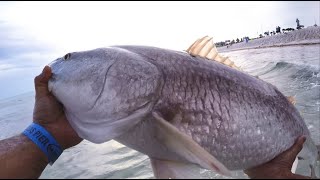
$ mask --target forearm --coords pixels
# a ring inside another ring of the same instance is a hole
[[[22,134],[17,136],[7,139],[0,141],[0,179],[7,178],[38,178],[48,163],[46,155],[28,138]]]

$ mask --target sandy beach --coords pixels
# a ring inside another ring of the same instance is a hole
[[[217,48],[219,52],[226,52],[239,50],[248,49],[264,48],[271,47],[281,47],[285,46],[302,45],[307,45],[320,44],[320,26],[314,27],[315,26],[311,26],[306,28],[285,33],[283,33],[271,36],[266,36],[262,38],[251,40],[250,40],[246,43],[247,42],[243,42],[237,43],[232,45],[227,48],[227,46],[225,46]]]

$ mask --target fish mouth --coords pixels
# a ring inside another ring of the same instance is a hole
[[[48,64],[46,65],[49,66],[51,69],[51,73],[52,73],[50,78],[48,82],[48,89],[50,93],[54,92],[53,90],[55,86],[57,80],[59,76],[56,74],[59,73],[59,65],[60,67],[63,63],[63,59],[62,58],[58,58],[54,60]]]
[[[48,82],[48,89],[50,93],[52,93],[52,89],[53,90],[56,79],[56,76],[53,72],[52,75]]]
[[[49,92],[52,92],[52,90],[54,86],[54,82],[56,81],[56,77],[57,77],[55,72],[53,71],[55,70],[54,66],[58,63],[59,63],[59,59],[61,58],[59,58],[53,61],[46,65],[49,66],[51,69],[51,76],[48,82],[48,88]]]

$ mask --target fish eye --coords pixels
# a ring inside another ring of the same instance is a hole
[[[68,60],[71,56],[71,53],[67,53],[64,57],[64,60]]]

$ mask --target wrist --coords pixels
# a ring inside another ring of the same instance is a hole
[[[40,125],[42,126],[49,132],[60,145],[60,148],[61,146],[62,150],[64,150],[68,148],[69,148],[69,146],[65,141],[64,137],[63,136],[63,132],[61,132],[61,128],[59,129],[60,128],[53,126],[55,125]]]
[[[43,126],[43,127],[47,129],[47,131],[51,133],[52,135],[60,145],[63,150],[67,149],[76,145],[80,143],[82,140],[70,126],[71,125],[63,124],[50,124]],[[68,128],[65,127],[70,127]]]
[[[46,156],[47,157],[50,164],[51,165],[56,161],[61,154],[62,154],[63,150],[60,145],[52,135],[51,133],[47,131],[44,127],[36,123],[32,123],[29,127],[24,130],[23,134],[31,140]]]
[[[67,149],[76,145],[80,143],[82,140],[74,130],[69,123],[65,116],[59,116],[58,118],[53,121],[52,120],[47,122],[48,121],[42,121],[34,118],[34,122],[40,125],[46,129],[55,139],[60,145],[63,150]]]

